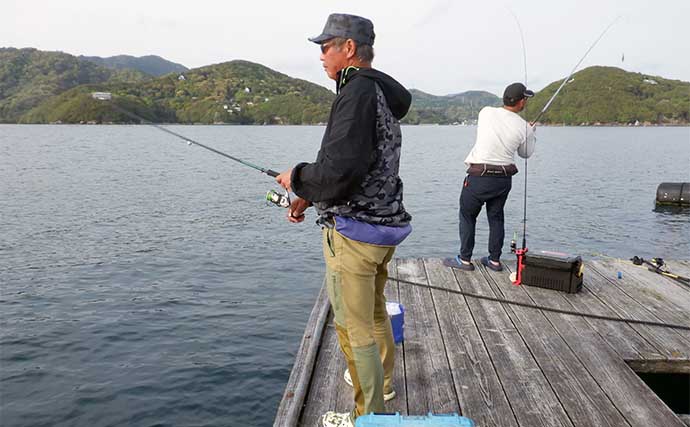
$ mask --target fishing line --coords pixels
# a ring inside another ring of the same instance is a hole
[[[524,161],[524,183],[523,206],[523,234],[522,249],[526,249],[526,222],[527,200],[527,176],[528,178],[527,169],[527,159],[525,156]],[[517,24],[520,34],[523,54],[524,76],[524,85],[526,89],[528,87],[526,51],[526,45],[522,28],[516,14],[511,9],[510,11]],[[525,144],[527,145],[528,128],[529,124],[525,120]]]
[[[523,236],[521,249],[516,249],[515,238],[511,243],[511,252],[514,252],[518,258],[517,263],[518,264],[517,271],[511,275],[511,279],[515,285],[520,284],[521,280],[521,274],[524,264],[524,256],[527,251],[526,244],[526,222],[527,200],[527,158],[525,158],[524,165],[525,168],[524,173],[525,177],[524,182],[523,209]],[[526,122],[525,137],[525,144],[527,141],[527,126],[536,124],[538,121],[548,109],[561,90],[570,79],[580,65],[592,50],[609,30],[622,16],[619,15],[609,24],[589,47],[585,53],[575,65],[568,75],[542,109],[535,119],[529,123]],[[525,77],[525,87],[527,87],[527,75],[526,50],[522,28],[516,15],[512,10],[508,9],[514,18],[519,30],[522,42]]]
[[[526,221],[527,199],[527,157],[524,160],[524,184],[523,207],[523,234],[522,249],[524,250],[526,246]],[[517,24],[520,35],[523,55],[524,77],[524,85],[526,89],[528,87],[527,80],[527,70],[526,47],[523,30],[516,14],[510,9],[508,9]],[[525,123],[525,145],[527,142],[528,128],[529,124],[526,120]]]
[[[571,77],[575,72],[577,68],[584,60],[590,52],[598,43],[603,37],[606,33],[621,17],[621,15],[619,15],[609,24],[599,36],[592,44],[582,57],[573,68],[570,73],[563,81],[552,97],[548,101],[535,119],[531,123],[535,123],[539,120],[549,107],[553,101]]]
[[[92,98],[99,101],[109,101],[109,105],[114,109],[127,116],[133,118],[146,125],[152,126],[164,132],[181,139],[191,146],[193,144],[212,152],[273,177],[277,177],[279,173],[271,169],[262,167],[231,155],[211,147],[145,119],[119,106],[112,99],[112,93],[108,92],[92,92]],[[265,197],[266,201],[280,207],[285,208],[289,207],[291,202],[288,189],[284,194],[280,194],[273,190],[269,190]]]
[[[592,314],[560,309],[552,307],[542,306],[537,304],[525,303],[497,297],[486,296],[460,290],[449,289],[442,287],[389,277],[388,280],[413,286],[423,288],[461,295],[467,297],[517,306],[560,314],[607,321],[669,328],[674,329],[690,331],[690,326],[665,323],[661,322],[616,317]]]
[[[517,285],[521,283],[521,275],[523,267],[524,253],[527,252],[526,241],[527,192],[528,164],[526,156],[524,159],[524,181],[523,204],[523,235],[521,249],[517,250],[515,239],[516,238],[515,233],[510,245],[512,253],[515,253],[518,258],[517,267],[517,271],[510,276],[512,283]],[[520,34],[523,56],[524,78],[524,85],[527,89],[527,70],[526,49],[526,45],[522,28],[517,15],[510,9],[508,9],[516,23]],[[527,148],[528,132],[530,123],[525,120],[525,151]]]

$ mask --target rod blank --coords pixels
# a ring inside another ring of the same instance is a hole
[[[112,93],[108,92],[92,92],[92,98],[101,101],[113,101],[109,103],[114,109],[126,115],[139,121],[143,124],[149,125],[183,140],[189,144],[193,144],[222,156],[266,174],[272,177],[276,177],[280,174],[273,170],[259,166],[228,154],[214,148],[208,146],[157,124],[149,121],[119,106],[112,99]]]

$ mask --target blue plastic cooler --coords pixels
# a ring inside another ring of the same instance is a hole
[[[475,423],[471,419],[454,414],[434,415],[430,413],[423,416],[402,416],[398,413],[394,414],[370,414],[358,417],[355,423],[355,427],[390,427],[394,426],[399,427],[474,427]]]

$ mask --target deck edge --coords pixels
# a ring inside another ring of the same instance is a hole
[[[291,427],[296,426],[302,411],[302,407],[306,397],[324,329],[330,308],[326,287],[324,282],[312,310],[298,351],[295,356],[295,361],[282,398],[278,408],[274,422],[274,427]]]

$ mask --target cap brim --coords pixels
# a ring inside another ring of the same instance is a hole
[[[314,43],[319,44],[331,39],[335,37],[334,36],[323,33],[315,37],[309,38],[308,39],[308,40]]]
[[[534,96],[534,92],[532,90],[526,89],[523,94],[526,98],[532,97]]]

